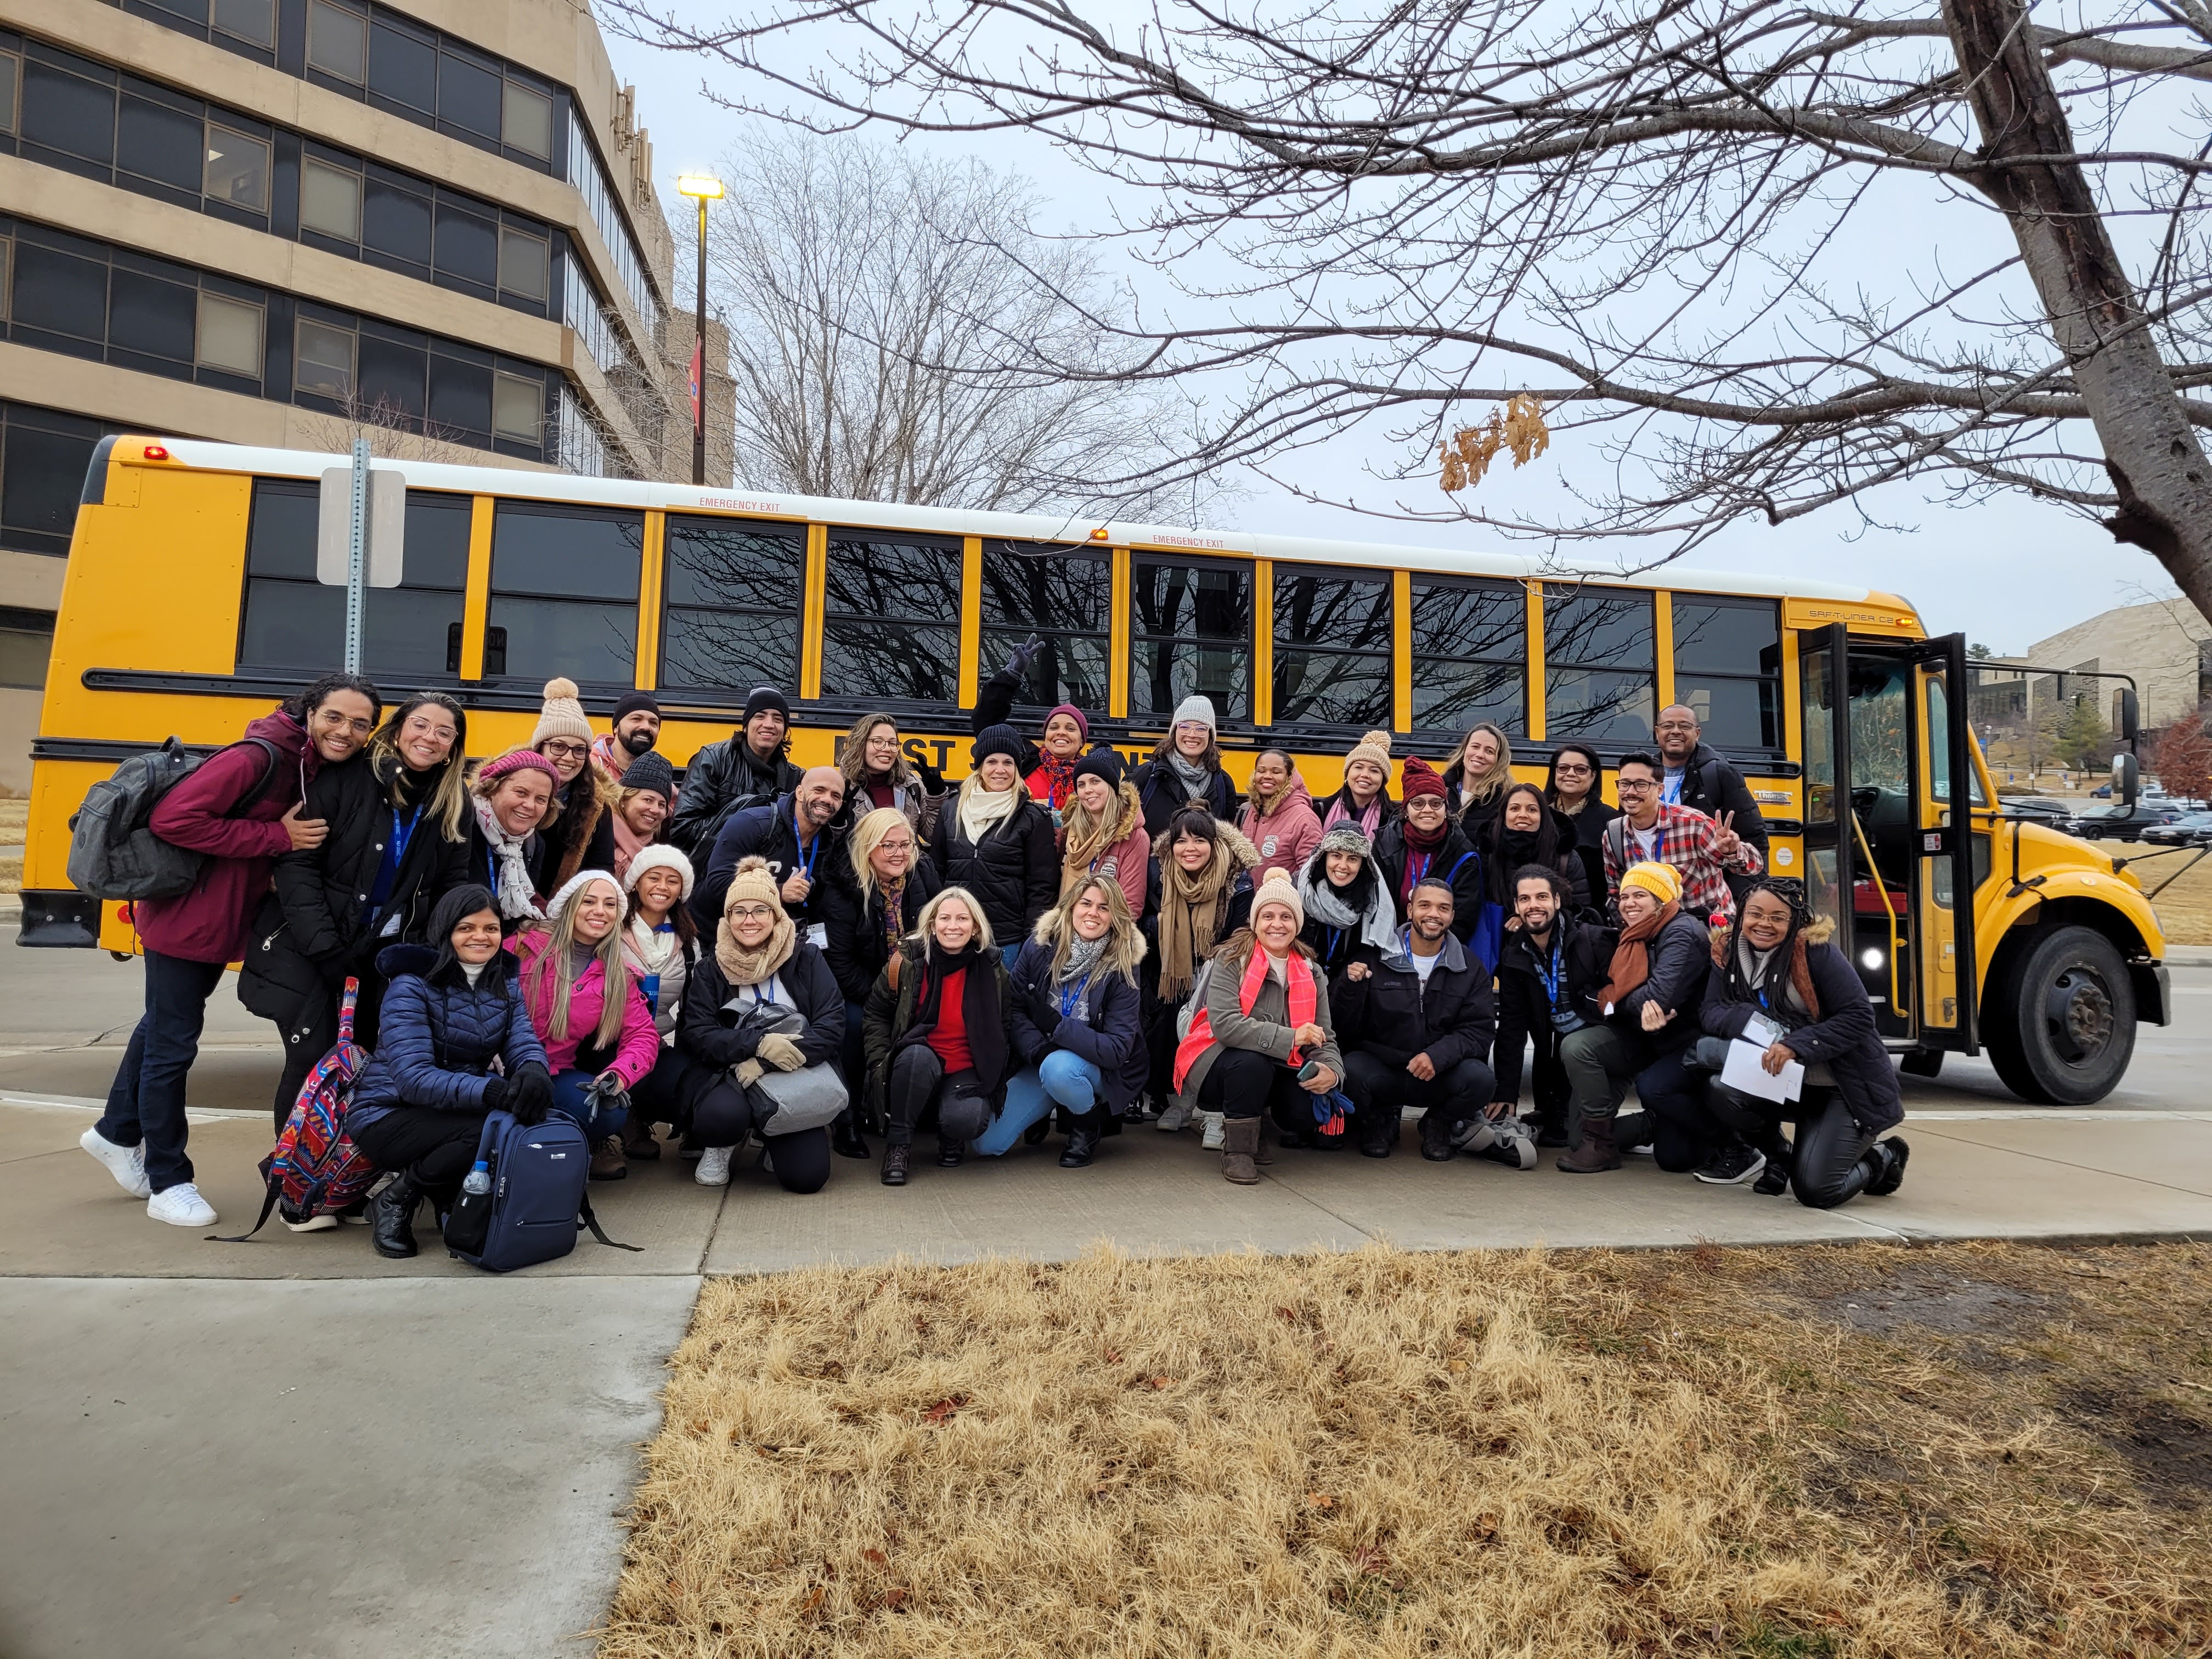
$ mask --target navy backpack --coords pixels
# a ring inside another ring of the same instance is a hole
[[[553,1114],[539,1125],[525,1127],[506,1111],[495,1110],[486,1117],[475,1157],[489,1166],[490,1191],[482,1195],[464,1193],[449,1218],[445,1236],[450,1255],[488,1271],[503,1273],[565,1256],[574,1246],[580,1223],[601,1244],[633,1252],[640,1248],[616,1243],[602,1232],[586,1195],[591,1149],[581,1129],[568,1118]]]

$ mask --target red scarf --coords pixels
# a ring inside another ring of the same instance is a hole
[[[1429,874],[1435,854],[1449,834],[1452,823],[1448,816],[1432,830],[1425,832],[1407,819],[1401,825],[1407,850],[1401,873],[1399,897],[1401,915],[1409,903],[1412,889]]]
[[[1294,948],[1285,962],[1288,1022],[1291,1029],[1314,1023],[1318,997],[1311,966],[1303,953]],[[1174,1089],[1182,1094],[1192,1064],[1214,1044],[1209,1010],[1201,1004],[1176,1053],[1173,1069]],[[1249,1017],[1269,974],[1269,958],[1265,950],[1255,944],[1239,986],[1239,1004],[1243,1013]],[[1295,1070],[1303,1064],[1299,1049],[1292,1046],[1286,1063]]]
[[[1080,757],[1060,757],[1046,750],[1040,750],[1040,763],[1026,781],[1033,799],[1042,799],[1056,814],[1063,810],[1072,793],[1074,770]]]

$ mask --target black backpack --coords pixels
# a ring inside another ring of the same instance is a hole
[[[67,878],[77,890],[102,901],[125,901],[173,896],[189,890],[198,878],[206,855],[161,840],[150,829],[150,819],[159,801],[205,761],[185,751],[179,739],[172,735],[157,749],[126,758],[107,779],[94,785],[69,824],[73,834],[66,866]],[[232,809],[228,816],[240,816],[264,794],[279,769],[281,756],[276,745],[265,738],[250,736],[231,748],[252,744],[265,752],[268,764],[259,781]]]

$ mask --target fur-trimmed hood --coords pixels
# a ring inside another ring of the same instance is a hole
[[[1231,853],[1232,872],[1250,870],[1259,863],[1261,856],[1255,844],[1242,831],[1225,821],[1216,819],[1217,837],[1229,844]],[[1170,831],[1164,830],[1152,838],[1152,855],[1164,861],[1171,859]]]

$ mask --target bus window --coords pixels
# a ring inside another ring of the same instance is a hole
[[[319,485],[311,481],[264,478],[255,482],[248,534],[246,586],[237,661],[240,670],[321,671],[343,660],[345,589],[315,579]],[[364,591],[362,671],[365,675],[425,679],[458,673],[459,628],[463,613],[471,507],[468,495],[411,490],[407,493],[402,585],[394,588]]]
[[[982,543],[981,637],[980,662],[988,675],[1017,647],[1034,635],[1045,641],[1016,697],[1017,703],[1048,708],[1066,701],[1097,714],[1105,712],[1108,696],[1111,582],[1110,554],[1089,548],[988,539]]]
[[[943,705],[958,702],[963,550],[959,540],[832,529],[829,537],[823,649],[823,695],[835,698],[884,698]]]
[[[1278,566],[1273,575],[1273,720],[1277,724],[1321,724],[1388,729],[1393,723],[1392,629],[1391,581],[1387,575],[1351,574]]]
[[[1492,720],[1511,733],[1527,731],[1527,611],[1525,589],[1521,583],[1414,576],[1412,580],[1413,725],[1417,732],[1449,732],[1455,739],[1477,721]]]
[[[1249,720],[1251,714],[1252,576],[1249,566],[1195,563],[1171,556],[1138,556],[1132,557],[1133,623],[1130,718],[1142,721],[1167,722],[1181,701],[1195,692],[1209,697],[1219,720]]]
[[[526,501],[500,501],[495,510],[484,677],[536,683],[562,676],[586,684],[630,686],[635,678],[635,640],[644,527],[643,513]]]
[[[1774,601],[1676,594],[1672,603],[1675,701],[1696,711],[1706,742],[1723,750],[1764,750],[1783,754],[1778,605]]]
[[[1656,711],[1656,635],[1653,598],[1645,592],[1595,587],[1560,587],[1547,583],[1543,593],[1547,733],[1551,739],[1571,736],[1608,743],[1644,744],[1650,742]]]
[[[804,527],[670,514],[666,520],[665,601],[659,686],[742,698],[746,688],[763,684],[789,685],[796,683],[805,552]]]

